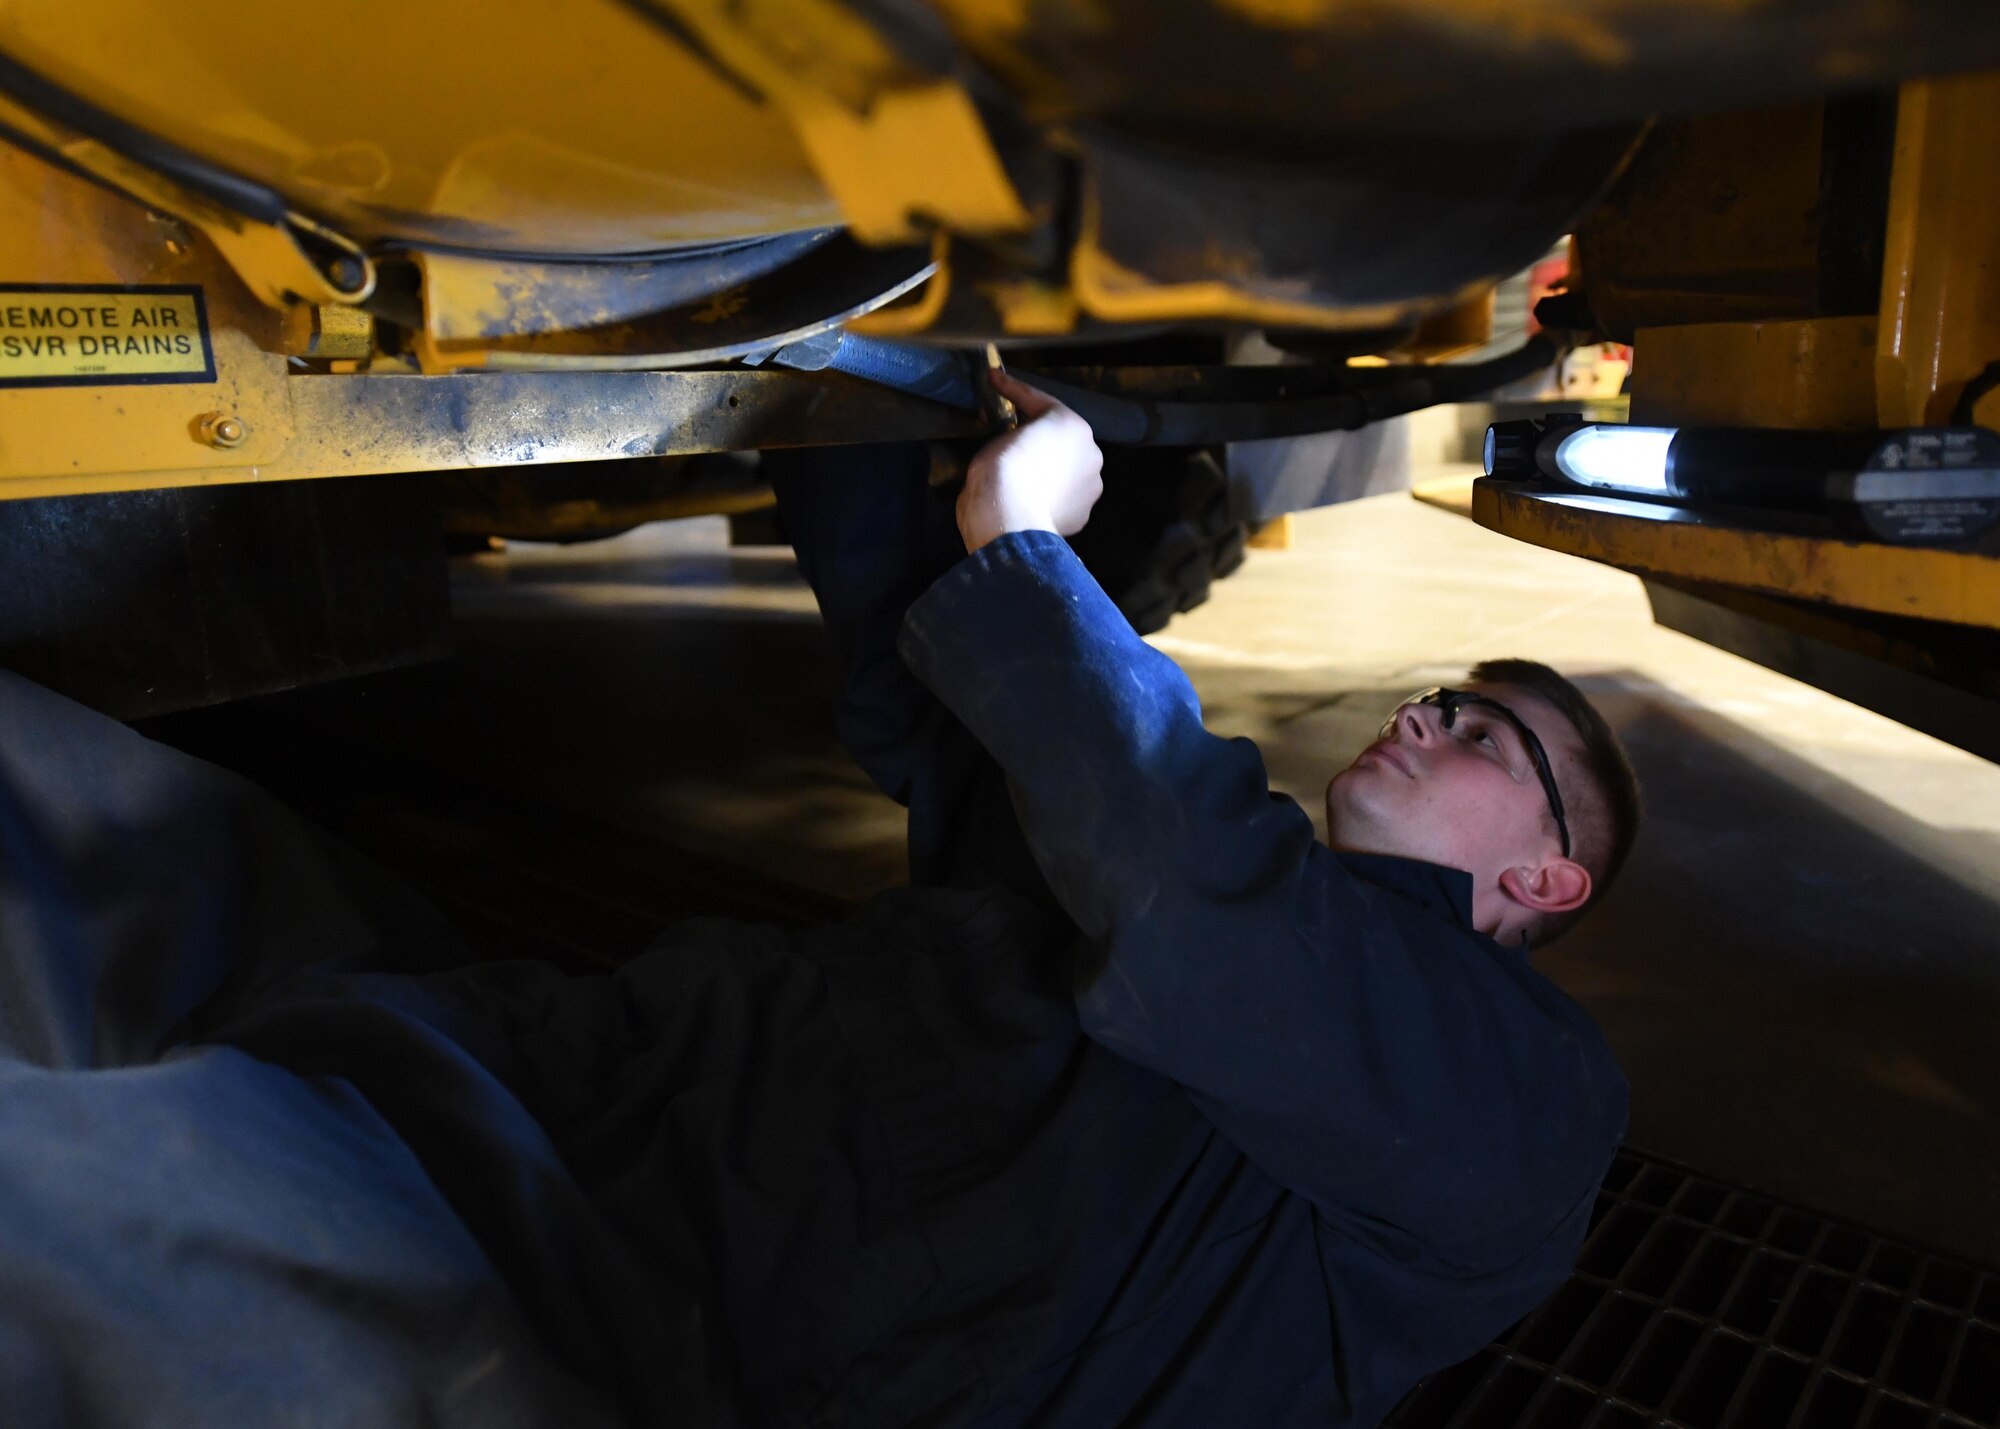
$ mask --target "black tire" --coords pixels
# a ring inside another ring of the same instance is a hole
[[[1073,548],[1139,634],[1151,634],[1165,627],[1174,615],[1194,608],[1207,599],[1214,581],[1235,571],[1244,561],[1247,527],[1232,514],[1226,476],[1216,457],[1207,451],[1111,448],[1106,451],[1104,491],[1084,530],[1072,539]]]

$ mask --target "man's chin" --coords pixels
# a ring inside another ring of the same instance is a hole
[[[1422,842],[1411,837],[1410,812],[1395,802],[1395,796],[1410,787],[1397,771],[1365,765],[1343,771],[1328,786],[1325,801],[1329,847],[1339,851],[1405,857],[1419,857],[1414,848]],[[1393,781],[1381,775],[1394,775]]]
[[[1380,776],[1385,772],[1379,765],[1353,764],[1337,773],[1326,787],[1324,798],[1330,827],[1339,822],[1364,822],[1370,820],[1370,806],[1380,801],[1389,789]]]
[[[1329,847],[1342,852],[1368,853],[1393,852],[1387,829],[1363,807],[1358,805],[1350,798],[1342,798],[1330,787],[1326,803],[1327,839]]]

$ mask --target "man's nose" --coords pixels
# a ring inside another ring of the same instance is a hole
[[[1397,735],[1419,745],[1430,742],[1439,731],[1439,714],[1434,706],[1413,704],[1404,706],[1397,718]]]

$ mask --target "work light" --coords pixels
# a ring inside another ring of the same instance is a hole
[[[1875,539],[1900,544],[1951,545],[1975,539],[2000,523],[2000,434],[1972,426],[1851,432],[1715,427],[1676,428],[1583,422],[1572,416],[1491,424],[1485,442],[1485,474],[1509,480],[1535,480],[1708,510],[1736,507],[1819,514]]]

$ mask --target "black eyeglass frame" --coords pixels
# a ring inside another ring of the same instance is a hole
[[[1530,727],[1510,708],[1502,702],[1476,692],[1456,690],[1444,687],[1430,687],[1402,701],[1397,708],[1398,712],[1409,705],[1431,705],[1440,709],[1443,728],[1451,731],[1459,708],[1469,704],[1494,710],[1519,733],[1529,754],[1555,820],[1564,857],[1571,856],[1571,843],[1562,799],[1543,745]],[[1384,726],[1385,733],[1394,724],[1396,715],[1392,714]]]

